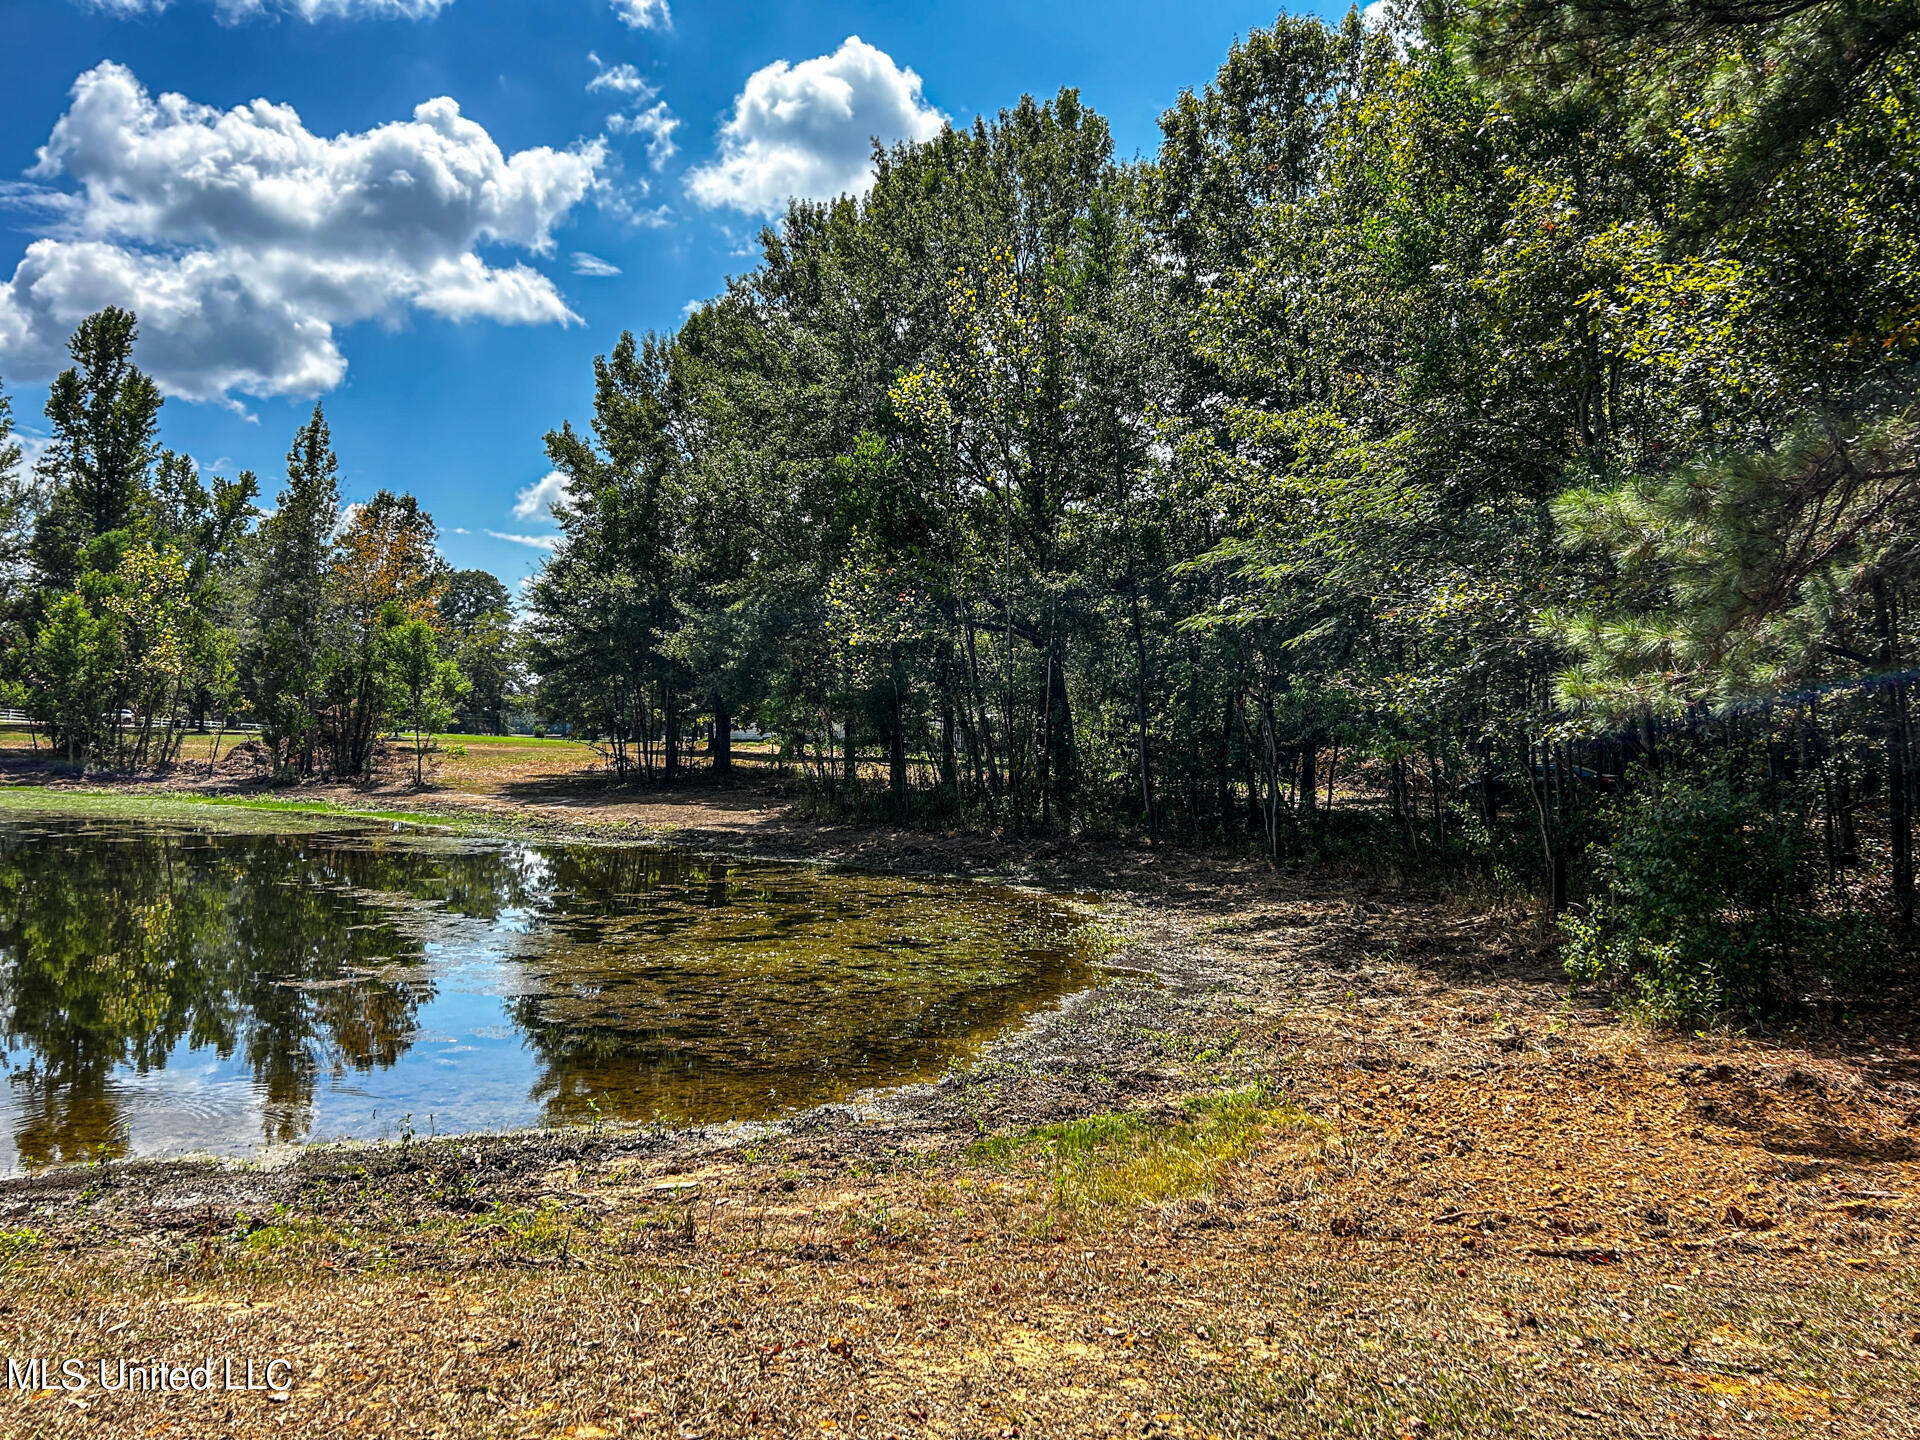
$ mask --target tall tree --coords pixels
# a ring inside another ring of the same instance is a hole
[[[54,378],[45,410],[53,433],[37,468],[48,497],[33,538],[33,559],[42,585],[62,590],[79,574],[84,547],[103,535],[128,528],[139,516],[157,454],[156,433],[162,398],[153,381],[132,362],[138,324],[132,312],[110,307],[84,318],[68,343],[74,364]]]
[[[389,638],[396,629],[415,622],[430,624],[446,568],[435,547],[435,524],[413,496],[381,489],[366,504],[353,507],[335,544],[327,588],[329,608],[328,643],[318,658],[324,703],[320,726],[334,774],[358,779],[369,773],[379,735],[400,701]]]
[[[322,406],[317,403],[309,420],[296,435],[287,456],[287,482],[279,494],[275,512],[264,522],[252,617],[254,634],[242,659],[241,672],[247,699],[262,722],[264,739],[275,754],[276,766],[309,775],[316,764],[320,653],[323,643],[333,535],[339,522],[338,464]]]
[[[33,496],[30,480],[22,466],[23,450],[16,436],[11,398],[0,384],[0,625],[11,619],[30,581],[28,563],[33,521]]]
[[[414,618],[388,627],[381,636],[385,662],[391,671],[396,695],[394,718],[413,733],[416,789],[424,784],[424,759],[427,735],[452,721],[452,707],[468,687],[465,679],[455,662],[441,658],[433,629],[425,620]]]
[[[504,729],[507,708],[522,686],[519,657],[520,641],[515,631],[510,593],[497,577],[484,570],[466,569],[449,572],[436,606],[436,617],[448,650],[468,683],[461,710],[462,722],[468,729],[497,733]]]
[[[546,705],[603,748],[617,777],[676,778],[688,687],[683,669],[666,648],[676,617],[671,581],[675,550],[677,453],[670,430],[667,342],[655,336],[640,343],[628,332],[607,356],[596,358],[594,415],[591,440],[566,425],[546,437],[549,458],[568,479],[569,500],[556,511],[565,536],[531,591],[530,651]]]

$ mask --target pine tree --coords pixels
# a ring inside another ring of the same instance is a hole
[[[43,587],[66,590],[80,573],[84,548],[99,537],[128,528],[139,516],[157,455],[156,434],[162,399],[157,387],[131,360],[138,325],[133,313],[110,306],[83,319],[68,343],[75,364],[57,376],[50,388],[46,411],[53,439],[37,468],[49,501],[33,536],[33,561]]]
[[[28,578],[26,569],[32,519],[32,493],[22,468],[23,451],[14,434],[14,422],[10,397],[0,385],[0,625],[4,625],[22,595]]]
[[[287,484],[278,497],[278,509],[262,526],[263,551],[253,613],[255,635],[242,663],[243,689],[262,722],[265,740],[275,753],[277,767],[310,774],[315,761],[319,661],[327,601],[326,586],[339,510],[338,467],[322,406],[317,403],[309,422],[297,433],[287,457]]]

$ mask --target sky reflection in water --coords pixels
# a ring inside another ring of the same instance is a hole
[[[930,1077],[995,1033],[1098,978],[1073,936],[1078,920],[1060,903],[1007,889],[704,858],[671,848],[469,841],[366,827],[249,834],[185,823],[34,816],[0,820],[0,1015],[6,1063],[0,1171],[106,1155],[249,1151],[273,1142],[473,1131],[605,1119],[685,1122],[769,1116],[879,1085]]]

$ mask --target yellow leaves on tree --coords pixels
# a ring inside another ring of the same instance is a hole
[[[336,602],[355,630],[364,637],[372,631],[390,605],[398,608],[405,618],[436,622],[436,603],[444,584],[440,571],[444,568],[435,548],[435,525],[411,495],[397,496],[383,489],[363,506],[355,507],[337,543],[331,583]]]

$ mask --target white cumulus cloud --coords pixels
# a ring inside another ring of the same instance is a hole
[[[599,257],[586,252],[575,252],[571,258],[571,267],[574,274],[594,278],[607,278],[619,276],[623,273],[620,267]]]
[[[612,7],[617,17],[630,28],[641,29],[671,29],[671,16],[668,0],[612,0]]]
[[[595,52],[589,52],[589,59],[597,71],[587,86],[589,92],[608,91],[618,96],[632,109],[611,114],[606,119],[607,133],[620,136],[634,135],[645,138],[649,163],[657,172],[677,151],[672,137],[680,122],[664,101],[658,100],[659,88],[639,73],[632,64],[623,63],[608,67]]]
[[[623,95],[634,95],[645,101],[658,93],[656,86],[639,73],[636,67],[627,62],[607,67],[596,52],[589,51],[588,59],[596,67],[596,73],[587,86],[588,92],[610,91]]]
[[[523,520],[550,515],[554,505],[567,502],[571,499],[568,477],[558,471],[552,471],[539,480],[517,492],[512,512],[514,518]]]
[[[750,75],[719,135],[716,160],[689,173],[688,188],[702,205],[776,215],[790,197],[825,199],[866,190],[872,179],[871,142],[925,141],[940,132],[946,118],[923,99],[921,78],[883,52],[852,35],[832,54],[793,64],[780,60]]]
[[[65,337],[84,315],[109,303],[132,308],[141,320],[140,361],[169,393],[193,399],[315,394],[339,384],[347,367],[335,331],[364,319],[397,325],[412,311],[520,325],[577,321],[550,279],[524,264],[490,265],[477,251],[483,244],[551,254],[553,229],[600,183],[605,151],[599,141],[564,152],[542,146],[508,155],[448,97],[427,100],[408,119],[329,139],[308,132],[294,108],[260,99],[224,112],[174,94],[150,95],[128,69],[109,61],[82,75],[29,176],[42,185],[46,223],[0,291],[0,367],[26,377],[47,375],[63,363]]]

